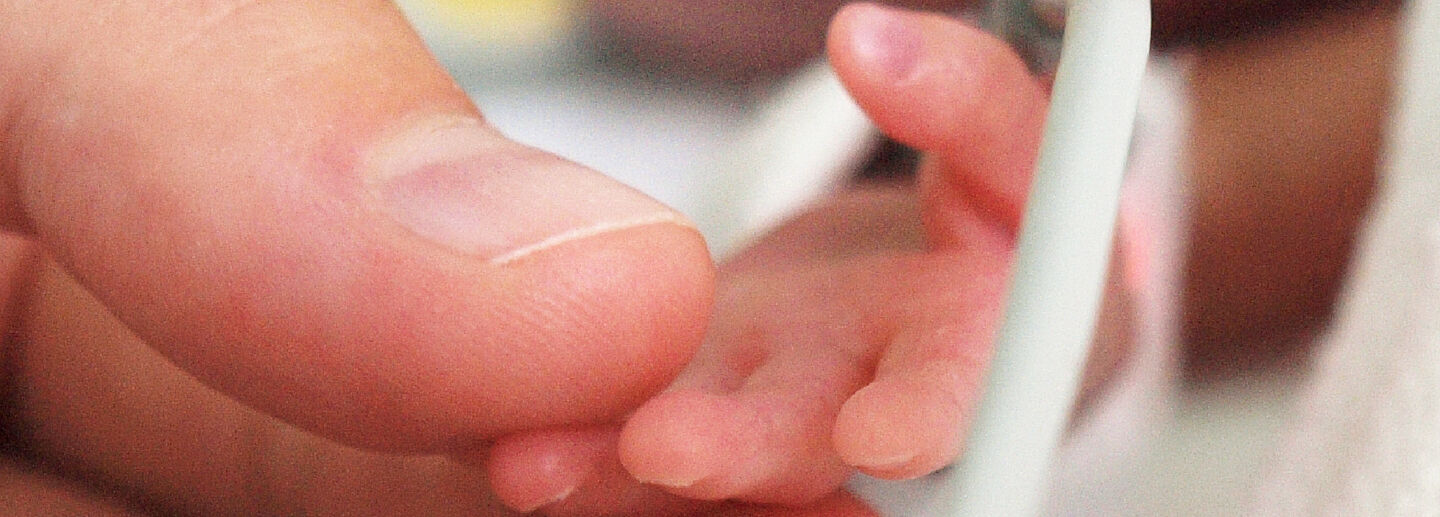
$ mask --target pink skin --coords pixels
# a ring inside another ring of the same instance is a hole
[[[475,106],[435,62],[392,4],[383,0],[267,2],[162,2],[107,0],[98,3],[0,2],[0,230],[0,298],[5,422],[30,462],[81,482],[44,495],[44,483],[25,483],[43,503],[63,504],[68,490],[98,487],[176,513],[207,515],[505,515],[471,457],[491,438],[524,429],[615,421],[674,380],[698,346],[711,310],[715,272],[699,234],[670,210],[591,171],[509,141],[484,125]],[[817,500],[818,510],[865,514],[851,498]],[[0,478],[45,481],[6,466]],[[721,510],[765,513],[769,509],[738,506]]]
[[[1019,216],[1045,108],[1044,90],[1003,43],[948,17],[857,5],[843,9],[830,28],[830,59],[854,97],[887,134],[929,153],[917,193],[894,189],[853,193],[797,219],[722,269],[716,311],[707,338],[694,360],[669,388],[616,425],[503,438],[491,452],[489,467],[497,494],[513,507],[554,509],[557,515],[603,512],[629,513],[643,507],[580,506],[593,491],[641,483],[592,466],[619,460],[631,475],[649,485],[648,510],[671,497],[795,504],[810,502],[835,491],[855,469],[886,478],[911,478],[934,471],[952,461],[962,448],[963,424],[971,414],[988,359]],[[563,451],[578,449],[593,459],[590,465]],[[617,447],[602,445],[618,432]],[[562,503],[545,506],[568,492]]]
[[[56,264],[34,254],[34,247],[14,239],[0,241],[7,271],[19,272],[27,295],[14,332],[12,412],[9,416],[23,422],[25,450],[57,471],[80,481],[68,485],[0,465],[0,497],[17,490],[17,504],[33,505],[40,515],[79,505],[93,506],[104,501],[84,493],[88,483],[103,487],[102,496],[134,497],[169,512],[199,515],[357,515],[492,516],[511,515],[487,489],[489,481],[476,463],[485,460],[484,452],[453,455],[395,455],[347,447],[299,429],[247,407],[203,385],[142,342]],[[735,504],[719,505],[676,498],[657,499],[650,488],[629,483],[613,453],[616,435],[598,441],[574,440],[552,434],[532,435],[537,439],[568,444],[568,449],[546,449],[547,459],[508,453],[533,465],[548,464],[542,483],[564,482],[565,471],[583,467],[622,482],[575,496],[572,505],[647,508],[674,514],[762,515],[871,517],[872,513],[848,495],[834,494],[801,509]],[[527,447],[523,440],[511,440],[510,449]],[[581,508],[574,515],[596,515]]]
[[[700,234],[673,211],[602,175],[505,139],[485,124],[476,107],[432,57],[392,2],[385,0],[260,2],[241,0],[194,1],[104,0],[93,2],[0,2],[0,229],[7,233],[3,301],[4,419],[38,462],[198,514],[258,514],[307,487],[315,509],[353,515],[380,496],[449,497],[450,505],[492,509],[479,472],[442,457],[521,429],[615,420],[664,387],[682,369],[701,340],[713,297],[714,268]],[[444,515],[439,511],[386,511],[389,515]],[[376,452],[432,455],[424,461]]]
[[[390,2],[178,2],[163,8],[147,2],[108,0],[106,4],[26,3],[0,5],[0,122],[0,226],[36,242],[141,338],[201,381],[253,407],[346,444],[393,451],[441,453],[519,429],[615,419],[664,387],[688,361],[703,332],[713,293],[713,268],[699,233],[671,210],[595,172],[505,139],[489,127]],[[72,30],[34,31],[53,20],[66,20]]]

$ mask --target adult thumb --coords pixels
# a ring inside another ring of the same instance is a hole
[[[350,444],[403,451],[445,450],[518,429],[611,419],[634,406],[673,377],[700,341],[709,307],[714,275],[701,237],[681,215],[592,171],[505,139],[490,127],[428,53],[393,5],[383,1],[233,0],[159,2],[108,0],[101,2],[0,2],[0,218],[9,228],[29,233],[139,336],[206,384],[282,419]]]

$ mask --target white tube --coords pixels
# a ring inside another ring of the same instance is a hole
[[[937,515],[972,516],[1035,516],[1043,506],[1050,468],[1071,411],[1093,335],[1111,249],[1119,189],[1131,141],[1141,81],[1149,51],[1150,0],[1071,0],[1067,12],[1063,49],[1033,187],[1030,194],[1004,320],[979,413],[971,429],[966,451],[949,481],[952,497],[949,511]]]

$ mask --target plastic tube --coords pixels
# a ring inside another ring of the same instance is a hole
[[[959,516],[1035,516],[1043,507],[1048,487],[1049,471],[1071,411],[1093,335],[1110,255],[1120,186],[1132,136],[1140,86],[1149,51],[1150,0],[1071,0],[1066,10],[1066,27],[1046,129],[1022,230],[1007,308],[979,413],[971,429],[965,454],[947,482],[952,493],[948,511],[937,514]]]

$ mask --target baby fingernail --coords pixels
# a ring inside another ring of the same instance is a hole
[[[639,479],[642,483],[654,485],[666,488],[679,489],[683,489],[693,487],[705,477],[703,476],[678,476],[670,477],[650,476],[644,479]]]
[[[577,490],[578,486],[571,486],[548,497],[537,498],[532,502],[519,502],[514,505],[514,509],[524,513],[530,513],[545,507],[553,505],[562,502],[570,497]]]
[[[384,212],[418,236],[458,252],[505,264],[568,242],[630,228],[655,224],[693,225],[681,215],[631,188],[583,167],[508,140],[475,118],[449,117],[418,125],[391,137],[366,157],[370,190]]]
[[[877,471],[888,471],[900,469],[914,462],[917,457],[913,455],[902,455],[882,458],[867,458],[857,462],[855,467]]]
[[[864,10],[858,16],[854,33],[854,49],[862,63],[880,70],[892,80],[900,81],[909,77],[920,60],[924,47],[923,36],[915,25],[905,18],[902,10],[876,5],[865,5],[856,8]]]

